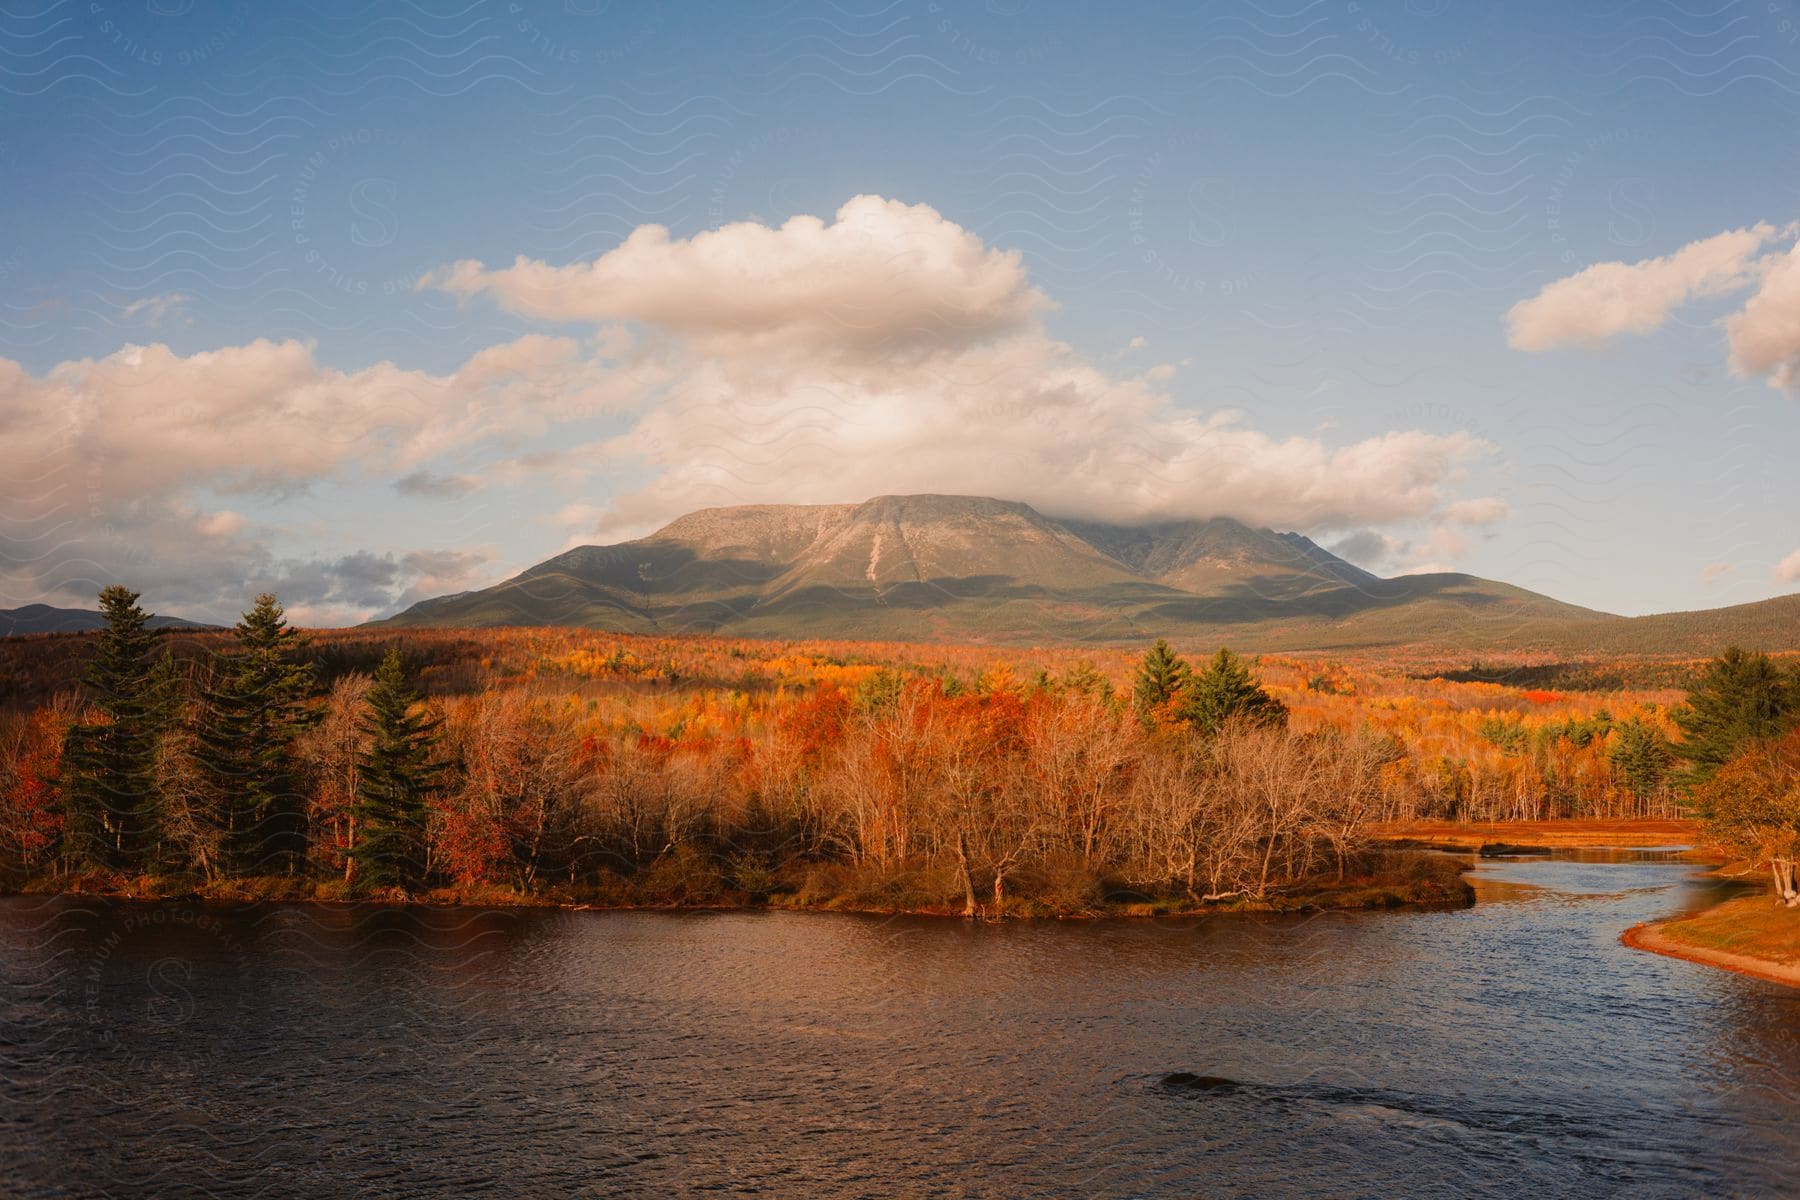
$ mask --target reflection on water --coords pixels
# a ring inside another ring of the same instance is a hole
[[[753,913],[683,915],[273,907],[235,910],[15,898],[0,902],[0,1035],[5,1038],[1,1194],[401,1195],[406,1194],[892,1196],[1611,1196],[1773,1195],[1790,1190],[1800,1162],[1800,992],[1620,947],[1621,928],[1709,901],[1693,866],[1661,856],[1560,856],[1481,862],[1477,877],[1512,887],[1510,900],[1455,912],[985,926],[938,920]]]

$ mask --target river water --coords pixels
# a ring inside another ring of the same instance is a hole
[[[15,897],[0,901],[0,1195],[421,1196],[425,1195],[1269,1197],[1794,1195],[1800,1170],[1800,992],[1620,946],[1623,927],[1708,901],[1707,887],[1688,864],[1639,855],[1636,861],[1509,861],[1478,866],[1483,902],[1465,911],[1004,925],[818,914],[661,914],[273,906],[235,909]]]

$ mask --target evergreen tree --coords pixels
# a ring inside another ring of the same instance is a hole
[[[1751,743],[1781,734],[1800,720],[1800,690],[1794,677],[1763,653],[1750,653],[1731,646],[1708,666],[1688,694],[1686,703],[1671,714],[1685,737],[1674,749],[1689,762],[1688,781],[1703,782]]]
[[[1147,719],[1151,713],[1167,704],[1181,693],[1190,675],[1190,668],[1184,659],[1174,653],[1165,639],[1159,639],[1145,654],[1136,673],[1133,691],[1133,705],[1138,714]]]
[[[215,805],[213,818],[220,825],[225,861],[237,873],[297,872],[304,861],[306,845],[305,804],[300,791],[294,741],[311,719],[307,703],[313,681],[311,664],[299,659],[306,642],[287,622],[275,595],[264,593],[234,629],[237,649],[214,662],[198,730],[197,758]]]
[[[1613,739],[1607,750],[1607,757],[1614,771],[1634,797],[1641,800],[1654,795],[1668,781],[1673,755],[1672,749],[1668,741],[1656,727],[1633,717],[1613,727]]]
[[[187,697],[185,675],[170,650],[165,648],[147,674],[145,698],[146,728],[150,743],[152,770],[137,824],[144,832],[144,866],[182,871],[191,865],[170,838],[170,816],[164,784],[168,771],[172,737],[180,730]]]
[[[98,598],[106,623],[81,681],[98,718],[72,726],[66,740],[64,855],[71,863],[126,868],[137,866],[154,834],[145,825],[151,800],[155,735],[147,657],[156,637],[147,627],[149,615],[137,605],[138,594],[116,584],[101,591]]]
[[[1201,732],[1215,733],[1234,717],[1264,727],[1285,725],[1288,715],[1286,707],[1269,695],[1239,658],[1228,649],[1221,648],[1206,669],[1193,675],[1183,690],[1178,707],[1178,716]]]
[[[373,741],[359,760],[353,816],[356,823],[356,842],[349,852],[355,864],[355,882],[360,891],[400,888],[415,892],[425,881],[427,801],[442,788],[440,777],[448,764],[436,759],[441,718],[418,712],[422,697],[410,684],[398,649],[390,649],[379,666],[367,698],[369,712],[363,726]]]

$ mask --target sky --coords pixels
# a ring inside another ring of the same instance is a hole
[[[301,623],[346,624],[498,580],[572,545],[626,540],[709,504],[856,501],[891,492],[955,492],[1024,500],[1053,515],[1142,522],[1222,515],[1303,533],[1378,573],[1463,570],[1619,614],[1711,607],[1800,590],[1800,256],[1800,156],[1781,150],[1800,119],[1800,0],[1593,4],[1322,0],[1246,5],[916,0],[788,4],[490,0],[266,5],[243,0],[35,0],[0,16],[0,604],[89,604],[100,585],[125,581],[156,611],[226,620],[272,588]]]

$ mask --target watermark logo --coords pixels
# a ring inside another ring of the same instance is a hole
[[[433,265],[422,252],[418,262],[406,261],[401,215],[406,199],[391,170],[394,157],[414,149],[408,135],[386,128],[363,127],[341,130],[305,152],[295,168],[289,194],[288,219],[290,235],[302,269],[317,284],[345,296],[404,295],[412,291],[417,280]]]
[[[1585,135],[1559,153],[1550,172],[1543,208],[1543,229],[1561,268],[1579,270],[1603,258],[1643,256],[1657,241],[1659,203],[1656,184],[1640,167],[1640,155],[1656,141],[1654,133],[1646,127],[1617,127]],[[1609,247],[1611,252],[1596,258],[1595,247]]]
[[[1252,288],[1255,272],[1220,270],[1229,257],[1222,253],[1239,240],[1240,179],[1219,165],[1217,143],[1203,134],[1178,134],[1143,160],[1133,176],[1125,220],[1133,259],[1161,285],[1184,295],[1234,296]]]
[[[222,3],[199,0],[88,0],[85,11],[93,43],[112,59],[153,68],[194,68],[221,56],[243,37],[251,16],[250,0],[232,0]]]

